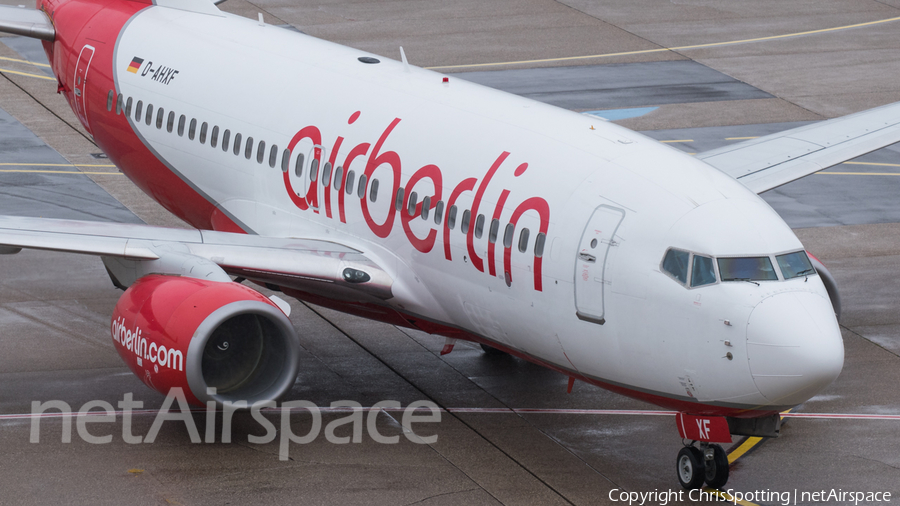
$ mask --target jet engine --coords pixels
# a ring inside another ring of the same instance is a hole
[[[201,405],[210,400],[220,403],[246,401],[249,405],[262,400],[275,400],[290,390],[298,373],[299,338],[286,315],[267,297],[241,284],[174,276],[153,274],[140,278],[128,288],[117,303],[113,313],[111,331],[115,347],[130,369],[148,386],[164,394],[174,387],[181,387],[190,403]]]
[[[832,304],[837,320],[840,321],[841,313],[841,301],[837,286],[835,279],[822,262],[810,253],[807,252],[809,258],[817,273],[818,273],[824,284]]]

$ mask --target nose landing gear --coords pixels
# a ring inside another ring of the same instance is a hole
[[[705,482],[709,487],[718,489],[725,485],[729,477],[729,465],[726,453],[720,445],[703,442],[699,443],[699,448],[694,446],[695,441],[680,450],[676,461],[676,470],[680,484],[686,489],[700,489]]]

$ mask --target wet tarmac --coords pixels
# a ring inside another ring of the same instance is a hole
[[[97,258],[35,251],[0,258],[0,504],[449,504],[607,504],[617,502],[621,492],[658,493],[647,504],[661,504],[659,492],[680,492],[673,463],[680,445],[673,417],[645,404],[580,383],[567,395],[567,377],[512,357],[485,355],[479,347],[460,342],[451,354],[440,356],[443,339],[292,301],[292,320],[302,339],[301,373],[290,397],[324,407],[346,399],[367,407],[384,400],[397,400],[402,409],[377,411],[356,442],[336,443],[333,438],[353,436],[350,424],[326,430],[349,413],[326,409],[318,435],[305,444],[254,439],[267,433],[265,424],[248,414],[236,414],[230,430],[223,430],[221,413],[216,415],[208,438],[206,412],[153,426],[164,397],[148,389],[122,364],[109,339],[109,315],[119,295]],[[848,499],[814,501],[803,493],[833,490],[900,494],[900,245],[900,205],[896,201],[900,156],[896,145],[855,160],[870,165],[846,164],[828,170],[859,175],[814,175],[763,195],[835,275],[843,297],[844,371],[835,383],[787,417],[781,438],[759,442],[734,462],[728,487],[742,493],[758,492],[749,502],[767,504],[795,503],[849,504]],[[895,53],[882,50],[896,35],[886,25],[823,36],[817,51],[811,38],[703,52],[693,64],[683,54],[653,53],[667,65],[648,64],[646,54],[632,57],[639,74],[628,75],[626,65],[539,69],[549,64],[522,65],[538,76],[522,93],[555,95],[576,110],[659,107],[630,123],[678,149],[694,152],[787,128],[815,118],[900,100]],[[415,9],[339,1],[315,7],[231,0],[221,7],[253,17],[263,10],[269,23],[288,22],[307,33],[375,51],[401,44],[428,65],[517,60],[680,45],[679,36],[692,43],[839,26],[900,15],[888,2],[836,2],[812,15],[778,2],[757,2],[765,17],[724,2],[659,8],[671,14],[669,21],[643,2],[615,2],[615,12],[597,12],[598,6],[530,0],[502,13],[502,2],[423,2]],[[54,82],[3,74],[0,87],[0,163],[59,165],[0,167],[9,171],[58,170],[65,173],[0,172],[0,213],[167,224],[173,220],[130,187],[122,176],[71,173],[116,170],[90,156],[95,152],[57,98]],[[62,442],[67,419],[49,416],[32,425],[33,402],[61,401],[74,412],[97,400],[116,406],[129,394],[143,403],[127,428],[122,415],[107,423],[71,424],[71,442]],[[413,424],[417,436],[437,436],[437,442],[419,445],[403,426],[402,408],[422,399],[441,407],[440,421]],[[661,99],[658,90],[697,85],[698,93],[675,103]],[[522,79],[517,69],[479,73],[499,87]],[[298,411],[284,421],[300,436],[312,428],[312,416]],[[592,75],[614,75],[620,84],[583,94]],[[34,47],[18,38],[0,56],[28,58]],[[429,45],[423,33],[438,26],[457,46]],[[784,72],[793,57],[798,70],[835,66],[831,97],[827,73]],[[859,82],[848,89],[841,69],[850,57]],[[561,39],[557,30],[567,24],[593,37]],[[731,98],[701,92],[712,82],[725,87]],[[807,79],[817,79],[805,97],[796,92]],[[262,415],[277,427],[284,415],[272,411]],[[192,424],[209,442],[191,442]],[[641,80],[654,83],[652,94],[633,84]],[[686,73],[656,73],[653,69],[686,68]],[[379,443],[380,436],[399,436],[395,444]],[[111,436],[109,443],[90,444],[95,436]],[[500,41],[515,30],[516,44]],[[692,502],[685,493],[668,502]]]

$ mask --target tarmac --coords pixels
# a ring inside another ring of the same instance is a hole
[[[321,431],[307,443],[255,440],[267,433],[265,424],[247,413],[235,414],[230,429],[223,427],[222,414],[192,413],[189,418],[153,425],[165,397],[146,388],[124,365],[109,340],[109,316],[119,296],[97,258],[34,250],[0,258],[0,504],[430,504],[622,504],[621,492],[656,493],[645,504],[696,502],[680,491],[673,465],[680,444],[673,417],[650,405],[579,383],[567,394],[567,377],[509,356],[484,354],[479,347],[461,341],[449,355],[440,355],[443,339],[293,301],[291,318],[302,339],[301,372],[291,398],[324,407],[346,399],[367,407],[384,400],[398,400],[401,409],[376,411],[355,442],[335,443],[333,438],[352,436],[351,425],[326,427],[349,416],[343,410],[323,409]],[[691,153],[900,100],[900,18],[900,0],[696,1],[660,3],[649,0],[594,2],[579,0],[356,2],[341,0],[313,3],[229,0],[219,8],[255,19],[260,11],[267,22],[397,59],[402,45],[411,63],[592,115],[620,118],[619,123]],[[757,441],[734,440],[729,488],[757,504],[853,504],[847,497],[813,501],[812,492],[900,493],[900,223],[900,146],[895,145],[762,194],[836,277],[843,301],[844,370],[835,383],[788,415],[780,438]],[[40,65],[0,59],[0,214],[186,226],[144,195],[102,157]],[[73,413],[102,401],[116,406],[130,394],[144,405],[130,419],[71,426],[71,442],[64,442],[65,417],[45,417],[33,426],[33,402],[62,401]],[[441,408],[440,421],[413,424],[417,436],[437,436],[437,442],[422,445],[403,425],[403,407],[426,400]],[[34,40],[0,36],[0,57],[46,63]],[[277,411],[260,415],[277,427],[283,422],[298,436],[310,431],[312,415],[298,410],[285,421]],[[111,441],[93,445],[86,438],[110,434]],[[192,442],[192,424],[208,442]],[[379,443],[380,436],[398,436],[396,444]]]

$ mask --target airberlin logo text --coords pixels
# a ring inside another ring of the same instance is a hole
[[[128,329],[125,324],[124,318],[120,317],[112,322],[111,332],[113,340],[125,350],[135,355],[137,364],[142,367],[145,360],[157,367],[167,367],[173,370],[183,371],[184,361],[183,353],[175,349],[168,349],[163,345],[150,341],[142,335],[142,330],[137,326],[132,329]]]
[[[506,236],[519,235],[522,246],[529,242],[527,227],[517,230],[522,214],[537,215],[539,222],[532,236],[534,290],[542,291],[542,253],[550,221],[550,206],[544,198],[530,195],[518,195],[506,187],[527,172],[528,163],[510,163],[511,152],[496,152],[496,158],[485,159],[483,177],[468,177],[453,185],[445,181],[442,169],[433,163],[403,174],[400,153],[384,148],[391,136],[402,120],[395,117],[374,143],[364,142],[349,149],[343,149],[344,137],[338,136],[329,151],[323,144],[323,133],[314,125],[305,126],[293,136],[288,148],[301,163],[305,152],[295,153],[299,143],[312,144],[311,157],[314,161],[307,172],[283,165],[283,183],[288,196],[299,210],[309,210],[347,224],[346,201],[356,201],[367,226],[378,238],[387,238],[393,232],[398,215],[404,233],[410,244],[421,253],[430,253],[441,236],[445,260],[452,260],[451,231],[456,225],[459,214],[466,242],[466,259],[475,269],[493,276],[503,277],[510,286],[512,282],[513,240],[497,241],[501,228]],[[381,182],[382,192],[386,189],[394,204],[388,207],[386,212],[372,210],[373,194],[378,191],[378,180],[373,178],[376,169],[388,169],[392,182]],[[412,222],[440,212],[438,219],[422,221],[429,224],[430,230],[414,232]],[[362,114],[357,110],[347,121],[352,126]],[[319,167],[323,167],[322,178],[318,178]],[[487,227],[493,227],[490,234],[483,233]],[[516,255],[526,250],[519,245]],[[496,174],[498,183],[492,185]],[[330,180],[334,168],[334,182]]]
[[[143,66],[143,70],[140,74],[141,78],[149,76],[152,80],[167,85],[175,78],[179,71],[173,68],[162,65],[154,67],[153,61],[148,61],[145,66],[144,59],[135,56],[127,68],[126,71],[137,75]]]

